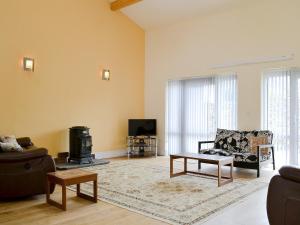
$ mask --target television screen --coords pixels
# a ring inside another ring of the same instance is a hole
[[[156,120],[154,119],[129,119],[128,122],[128,136],[155,136],[156,134]]]

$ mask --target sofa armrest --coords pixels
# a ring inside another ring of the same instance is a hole
[[[258,146],[260,149],[265,148],[271,148],[275,146],[271,144],[260,144],[262,145],[258,145]]]
[[[16,162],[25,161],[29,160],[46,156],[48,153],[47,149],[43,148],[36,148],[34,149],[26,150],[22,152],[9,152],[1,153],[0,156],[0,163],[7,163]]]
[[[283,178],[300,183],[300,169],[299,167],[291,166],[283,166],[279,171],[279,173]]]
[[[198,144],[198,152],[200,152],[202,144],[214,143],[214,141],[199,141]]]
[[[262,154],[261,153],[262,149],[269,148],[273,148],[275,147],[271,144],[260,144],[262,145],[258,145],[257,148],[257,154],[258,160]]]

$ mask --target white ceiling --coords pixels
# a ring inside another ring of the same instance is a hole
[[[231,7],[242,2],[253,1],[251,0],[142,0],[142,1],[120,10],[140,26],[146,30],[168,25],[199,15],[205,15],[216,11],[225,8]]]

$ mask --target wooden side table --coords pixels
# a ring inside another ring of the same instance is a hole
[[[67,210],[66,203],[66,188],[67,186],[76,184],[77,186],[77,196],[91,201],[96,203],[97,201],[97,173],[94,173],[87,171],[79,169],[74,169],[70,170],[53,172],[47,174],[46,195],[46,199],[47,203],[57,207],[63,210]],[[50,198],[50,184],[52,183],[61,185],[62,189],[62,202],[61,204],[51,199]],[[80,183],[90,182],[88,181],[93,181],[93,196],[91,196],[84,194],[80,192]]]

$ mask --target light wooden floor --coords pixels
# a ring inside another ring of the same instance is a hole
[[[67,204],[68,210],[65,212],[52,206],[46,204],[44,195],[37,196],[14,202],[0,202],[0,224],[11,225],[16,224],[25,225],[30,224],[31,225],[40,224],[44,225],[53,224],[67,224],[74,225],[87,224],[91,225],[95,224],[116,225],[132,225],[149,224],[153,225],[166,224],[164,223],[118,207],[110,204],[99,201],[97,204],[76,197],[76,193],[71,191],[67,191]],[[248,177],[255,178],[257,172],[250,170],[234,169],[234,177]],[[148,160],[154,164],[168,165],[169,159],[165,157],[158,157],[157,159],[153,158]],[[59,201],[61,196],[61,190],[59,186],[57,186],[55,192],[51,197]],[[203,168],[210,171],[215,170],[215,167],[207,166]],[[266,171],[265,176],[271,176],[270,171]],[[115,159],[113,160],[127,160],[127,158]],[[140,160],[138,159],[130,159],[133,160]],[[264,176],[264,172],[261,173]]]

